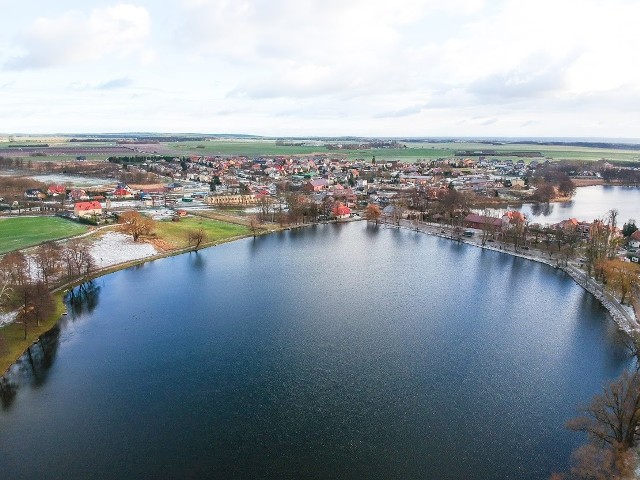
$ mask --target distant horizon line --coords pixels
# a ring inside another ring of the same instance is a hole
[[[41,133],[8,133],[0,132],[0,137],[49,137],[118,138],[123,138],[141,136],[155,137],[170,136],[193,136],[217,138],[243,138],[273,140],[283,139],[302,140],[370,140],[374,139],[389,140],[412,140],[423,141],[436,140],[440,141],[447,140],[453,141],[462,140],[466,141],[475,140],[484,142],[491,141],[505,141],[512,142],[516,141],[537,142],[574,142],[597,143],[640,143],[640,138],[626,137],[567,136],[505,136],[443,135],[424,136],[406,135],[402,136],[354,135],[265,135],[242,133],[217,133],[183,132],[135,131],[125,131],[123,132],[107,132],[91,133],[83,132],[63,133],[59,132]]]

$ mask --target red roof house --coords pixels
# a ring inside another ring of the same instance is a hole
[[[503,228],[509,228],[516,225],[525,223],[526,219],[522,213],[518,211],[507,211],[502,217]]]
[[[333,215],[338,219],[349,218],[349,217],[351,213],[351,209],[343,204],[339,202],[338,202],[332,211]]]
[[[102,205],[97,201],[89,201],[85,202],[79,202],[75,203],[74,208],[74,214],[79,217],[88,217],[102,214]]]
[[[47,193],[50,195],[54,196],[61,195],[65,195],[66,193],[66,187],[63,185],[57,185],[53,184],[48,187]]]

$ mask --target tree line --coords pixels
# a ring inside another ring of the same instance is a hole
[[[18,311],[17,322],[23,325],[25,340],[31,326],[40,326],[42,321],[50,317],[56,309],[50,289],[54,284],[74,281],[85,282],[96,268],[95,262],[90,253],[88,243],[80,240],[71,240],[63,246],[55,242],[47,242],[37,247],[32,255],[26,255],[20,251],[9,252],[0,261],[0,311]]]

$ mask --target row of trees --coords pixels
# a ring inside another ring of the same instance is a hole
[[[257,217],[260,222],[276,222],[281,225],[306,223],[319,221],[321,217],[328,218],[331,214],[337,200],[329,196],[325,197],[320,205],[301,194],[291,192],[278,195],[276,198],[264,196],[259,199],[257,206],[258,210]]]
[[[95,263],[90,253],[88,244],[81,241],[77,240],[66,243],[64,247],[54,242],[48,242],[37,247],[33,255],[27,256],[19,251],[9,253],[0,260],[0,309],[5,311],[18,310],[18,320],[24,327],[24,338],[27,338],[29,325],[40,326],[41,322],[52,314],[54,308],[54,304],[50,289],[54,282],[76,280],[84,281],[95,269]]]
[[[618,259],[608,259],[599,261],[596,265],[596,272],[603,282],[614,294],[619,296],[620,303],[624,303],[636,287],[640,286],[640,265]]]

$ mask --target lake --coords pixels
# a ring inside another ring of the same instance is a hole
[[[520,209],[527,217],[531,223],[554,224],[566,219],[575,218],[581,221],[592,221],[598,218],[604,218],[610,209],[617,209],[619,213],[618,220],[619,228],[630,219],[640,222],[640,187],[628,186],[600,186],[581,187],[576,189],[576,193],[572,200],[567,202],[552,202],[547,205],[526,204]]]
[[[570,452],[585,439],[564,429],[564,423],[629,362],[615,326],[602,306],[561,271],[533,262],[415,232],[358,223],[324,225],[234,242],[199,252],[163,259],[105,276],[69,300],[69,315],[19,362],[1,383],[0,436],[0,471],[6,479],[226,478],[547,479],[551,471],[567,469]]]

